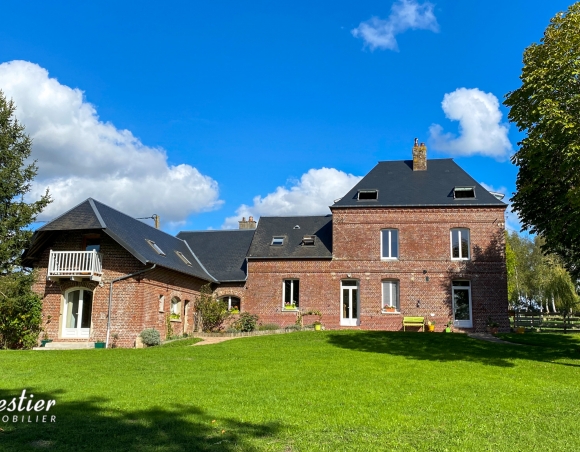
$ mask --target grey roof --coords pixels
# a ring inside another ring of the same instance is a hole
[[[342,207],[435,206],[505,206],[507,205],[496,198],[470,176],[451,159],[432,159],[427,161],[427,171],[412,171],[412,160],[398,161],[381,161],[351,190],[331,207]],[[456,186],[475,187],[475,198],[466,198],[454,199],[453,191]],[[358,190],[378,190],[378,200],[357,200]]]
[[[254,235],[255,230],[224,230],[220,231],[183,231],[177,234],[177,237],[187,242],[192,250],[198,257],[208,271],[220,282],[240,282],[245,281],[247,276],[246,267],[246,256]]]
[[[248,253],[248,258],[271,258],[275,259],[302,258],[332,258],[332,215],[324,216],[278,217],[261,217]],[[315,235],[314,247],[301,245],[304,235]],[[282,246],[271,245],[273,236],[284,237],[284,242]]]
[[[73,230],[99,229],[108,235],[136,258],[144,264],[151,263],[210,281],[217,281],[203,266],[184,241],[144,223],[93,199],[89,198],[37,230],[30,248],[25,253],[23,257],[25,264],[29,264],[33,254],[39,251],[39,244],[47,243],[44,235],[58,231]],[[165,257],[157,253],[146,240],[154,241],[165,254]],[[192,265],[187,265],[175,252],[181,252]]]

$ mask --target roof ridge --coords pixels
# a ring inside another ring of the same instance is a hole
[[[88,198],[88,201],[94,212],[102,228],[105,229],[106,227],[106,225],[94,203],[94,201],[92,198]]]

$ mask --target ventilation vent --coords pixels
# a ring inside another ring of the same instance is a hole
[[[454,198],[457,199],[475,198],[475,187],[455,187],[454,190]]]
[[[317,236],[311,235],[305,235],[302,240],[302,245],[305,246],[314,246],[315,242],[315,237]]]
[[[293,229],[297,230],[295,229],[300,229],[300,226],[299,225],[295,225],[293,228]]]
[[[490,192],[490,194],[491,194],[499,200],[503,200],[505,196],[505,194],[496,192]]]
[[[358,200],[377,200],[378,198],[378,190],[359,190],[358,193]]]

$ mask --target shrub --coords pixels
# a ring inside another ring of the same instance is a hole
[[[155,346],[160,344],[161,343],[161,339],[160,334],[156,329],[152,328],[150,328],[143,330],[140,334],[140,336],[144,344],[148,346]]]
[[[247,312],[240,313],[239,319],[234,322],[231,326],[239,331],[244,332],[250,332],[256,329],[257,322],[259,317],[256,315],[251,314]]]
[[[268,323],[270,324],[267,324],[259,325],[257,330],[262,331],[276,330],[280,329],[280,326],[278,324],[272,323]]]
[[[31,290],[35,279],[34,274],[16,273],[0,277],[0,348],[28,349],[34,347],[37,343],[39,335],[42,329],[41,325],[42,319],[42,298]]]
[[[227,303],[214,298],[209,284],[202,286],[199,297],[196,297],[195,308],[200,320],[203,332],[213,332],[221,329],[224,322],[230,314],[227,309]]]

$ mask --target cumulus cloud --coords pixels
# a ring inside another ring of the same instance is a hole
[[[16,116],[20,122],[26,126],[26,131],[33,139],[33,157],[38,160],[39,171],[33,186],[32,195],[38,197],[48,186],[54,201],[38,219],[50,219],[83,200],[92,197],[131,215],[140,216],[155,213],[159,214],[163,220],[175,223],[183,222],[190,214],[216,208],[222,203],[218,198],[218,183],[188,164],[168,165],[166,152],[160,148],[146,146],[128,130],[117,129],[113,124],[101,121],[94,106],[86,101],[81,90],[61,84],[54,78],[50,78],[47,70],[33,63],[22,61],[13,61],[0,64],[0,88],[7,98],[12,98],[17,106]]]
[[[222,227],[226,229],[238,227],[238,222],[243,217],[253,216],[257,219],[262,216],[326,215],[330,213],[328,206],[332,205],[335,199],[342,197],[356,184],[360,181],[361,177],[348,174],[333,168],[323,168],[319,169],[311,169],[298,180],[293,182],[290,188],[280,186],[273,192],[263,197],[259,195],[253,198],[253,205],[242,204],[236,211],[236,215],[226,219]]]
[[[437,124],[433,124],[430,128],[430,140],[432,147],[436,150],[450,153],[455,155],[466,156],[477,154],[488,156],[501,160],[505,159],[514,150],[508,137],[508,125],[502,122],[502,114],[499,108],[499,102],[496,96],[491,93],[486,93],[478,89],[460,88],[453,92],[445,94],[442,104],[443,111],[448,119],[459,122],[459,137],[449,133],[443,133],[443,128]]]
[[[350,30],[353,36],[364,40],[366,46],[373,50],[377,48],[382,49],[398,50],[398,45],[396,39],[396,35],[404,32],[410,29],[423,29],[438,32],[439,28],[436,18],[433,12],[434,5],[429,2],[425,2],[421,5],[415,0],[398,0],[391,6],[391,13],[387,19],[381,19],[375,16],[367,21],[361,22],[357,28]]]
[[[513,209],[509,194],[507,189],[502,186],[498,188],[494,188],[494,186],[482,182],[479,183],[488,191],[493,192],[504,194],[506,196],[501,200],[508,205],[506,212],[506,228],[510,230],[515,231],[519,233],[521,229],[521,222],[519,217]]]

